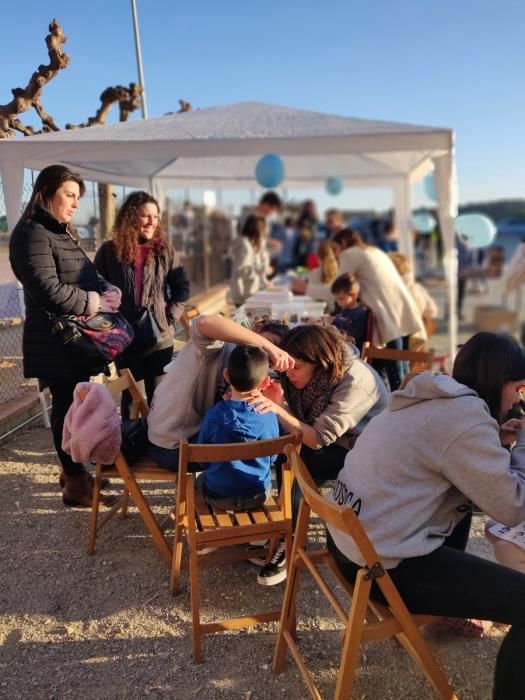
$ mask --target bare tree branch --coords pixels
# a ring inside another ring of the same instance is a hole
[[[17,117],[31,108],[34,108],[42,121],[44,131],[58,131],[59,127],[55,123],[52,117],[44,111],[40,98],[43,87],[63,69],[69,64],[69,56],[62,50],[62,46],[67,40],[58,21],[54,18],[49,27],[50,34],[45,39],[50,60],[49,65],[40,65],[31,77],[26,87],[12,89],[13,99],[8,103],[0,106],[0,138],[14,138],[16,130],[28,136],[37,133],[33,128],[24,126]]]
[[[66,124],[66,129],[72,129],[78,127],[83,128],[95,125],[100,125],[106,123],[109,112],[113,104],[118,103],[119,107],[119,122],[127,121],[129,114],[135,110],[140,106],[143,89],[139,84],[134,83],[130,83],[129,88],[120,85],[106,88],[100,96],[101,104],[94,117],[90,117],[87,121],[78,125]]]

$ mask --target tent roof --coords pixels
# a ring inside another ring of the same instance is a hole
[[[28,168],[40,169],[53,162],[63,163],[81,171],[84,177],[104,182],[143,186],[152,178],[164,181],[167,186],[202,186],[207,187],[254,186],[254,164],[263,153],[274,152],[283,156],[286,170],[285,186],[312,186],[320,183],[328,176],[340,176],[350,184],[385,184],[400,176],[410,175],[430,159],[449,152],[452,145],[452,131],[447,129],[344,117],[255,102],[245,102],[156,118],[38,135],[33,137],[0,142],[0,159],[6,163],[14,159]]]

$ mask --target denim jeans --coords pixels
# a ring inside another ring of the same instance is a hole
[[[196,485],[202,493],[205,501],[210,505],[226,511],[245,511],[257,509],[265,502],[268,494],[264,491],[251,496],[245,496],[229,497],[218,494],[208,489],[205,483],[205,473],[203,472],[196,478]]]
[[[515,700],[525,695],[522,667],[525,644],[525,574],[465,552],[471,515],[467,515],[442,545],[428,555],[406,559],[388,572],[411,613],[481,619],[508,624],[512,626],[502,642],[496,661],[493,691],[493,700]],[[349,581],[354,582],[359,567],[341,554],[328,534],[326,543],[340,570]],[[378,585],[374,583],[371,590],[372,597],[380,602],[385,602]]]

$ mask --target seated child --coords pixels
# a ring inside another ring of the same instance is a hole
[[[255,391],[264,389],[268,383],[269,361],[267,352],[253,345],[238,345],[230,354],[224,376],[231,386],[231,398],[221,401],[206,412],[199,436],[199,442],[205,444],[237,443],[278,438],[279,427],[276,415],[272,413],[260,414],[246,401]],[[266,499],[271,487],[271,465],[272,457],[268,456],[244,461],[240,460],[210,463],[207,469],[198,477],[197,482],[206,502],[225,510],[249,510],[259,507]]]
[[[336,304],[336,314],[332,323],[350,339],[361,352],[363,344],[366,339],[369,314],[369,310],[364,306],[358,302],[359,285],[356,279],[348,273],[344,273],[335,279],[331,287],[331,292],[334,297]]]

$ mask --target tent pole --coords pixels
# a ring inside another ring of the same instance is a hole
[[[7,218],[8,230],[12,231],[20,217],[23,192],[24,168],[22,162],[10,162],[0,161],[0,173],[4,195],[6,214]]]
[[[451,362],[453,362],[457,351],[458,331],[457,304],[457,280],[458,268],[457,249],[455,243],[454,218],[457,214],[457,195],[454,162],[453,144],[449,153],[440,157],[433,159],[435,167],[434,174],[434,179],[436,190],[439,216],[444,248],[444,262],[445,274],[447,282],[448,300],[449,353]]]
[[[142,117],[147,120],[148,114],[145,83],[143,71],[141,48],[137,10],[136,7],[136,0],[131,0],[131,5],[133,21],[137,65],[139,82],[142,88],[141,99],[141,105]]]

